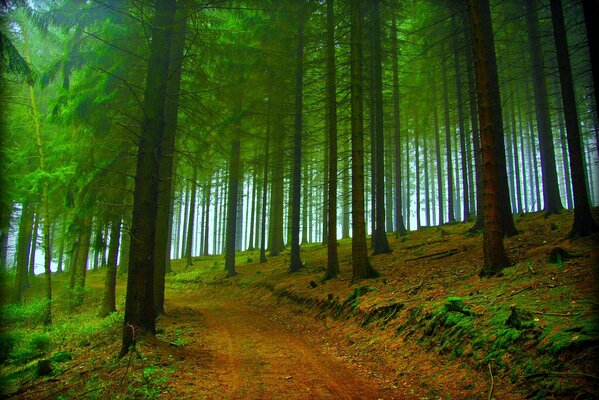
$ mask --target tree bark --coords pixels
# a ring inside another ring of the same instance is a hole
[[[119,219],[111,222],[110,233],[110,241],[105,280],[103,299],[100,314],[101,317],[106,317],[111,313],[116,311],[116,270],[119,245],[120,238],[121,222]]]
[[[236,235],[238,204],[237,206],[239,183],[240,155],[240,141],[239,137],[235,137],[232,142],[229,175],[227,209],[226,223],[225,268],[227,272],[227,277],[231,277],[237,274],[235,268]],[[238,135],[237,131],[234,135]]]
[[[185,253],[186,261],[186,267],[189,267],[193,265],[193,244],[195,236],[194,234],[195,218],[196,203],[197,189],[197,166],[193,165],[193,175],[191,185],[190,203],[189,210],[188,224],[186,228],[187,230],[187,234],[186,255]]]
[[[367,248],[364,215],[364,184],[363,113],[362,60],[361,25],[361,14],[360,10],[361,0],[350,0],[351,14],[351,54],[350,58],[351,70],[351,134],[352,156],[352,263],[352,280],[356,281],[363,278],[370,278],[378,276],[378,272],[371,265],[367,255]]]
[[[154,303],[157,315],[164,314],[164,295],[165,275],[169,268],[170,261],[172,229],[173,219],[175,146],[177,127],[177,120],[179,104],[179,94],[182,72],[182,66],[184,59],[186,24],[188,14],[186,10],[179,8],[171,40],[171,46],[169,66],[169,80],[167,84],[167,91],[168,95],[166,101],[164,115],[165,120],[164,135],[161,146],[161,153],[159,171],[158,206],[156,225],[156,237],[154,271]]]
[[[463,214],[463,221],[467,221],[470,217],[469,200],[469,193],[468,174],[467,161],[468,155],[466,151],[466,133],[464,120],[462,86],[462,72],[460,62],[460,53],[458,43],[458,35],[459,31],[454,17],[452,17],[452,26],[454,30],[452,37],[452,41],[455,76],[458,126],[461,157],[462,190]]]
[[[483,176],[484,221],[483,244],[484,261],[480,276],[487,277],[500,273],[503,268],[509,265],[509,260],[503,244],[503,234],[500,208],[499,203],[499,167],[496,136],[502,133],[502,127],[501,104],[491,17],[488,0],[467,0],[471,32],[471,36],[475,66],[479,116],[481,133],[481,141]]]
[[[129,269],[123,331],[123,339],[120,356],[127,354],[141,331],[153,335],[155,330],[154,285],[154,267],[157,203],[159,180],[159,163],[164,130],[165,117],[164,113],[166,100],[171,40],[176,9],[176,2],[168,0],[157,0],[153,24],[143,105],[144,115],[138,147],[131,232],[132,237],[129,258]]]
[[[17,247],[17,260],[16,269],[15,292],[15,302],[21,302],[22,298],[22,293],[29,287],[28,278],[28,269],[30,257],[32,229],[34,213],[33,208],[29,202],[25,201],[22,205],[19,228]]]
[[[339,273],[339,266],[337,246],[337,133],[337,103],[335,55],[335,42],[334,38],[335,32],[334,9],[333,0],[327,0],[326,4],[327,8],[327,27],[326,68],[327,74],[326,81],[327,101],[328,155],[328,190],[326,203],[328,214],[326,219],[328,223],[326,230],[328,236],[327,241],[327,267],[324,279],[328,279],[335,278]]]
[[[375,212],[375,230],[373,233],[373,254],[381,254],[390,252],[391,250],[386,234],[385,223],[385,201],[384,197],[385,187],[384,180],[385,176],[384,165],[384,146],[383,107],[382,68],[382,60],[380,2],[382,0],[372,0],[372,24],[374,40],[373,58],[375,114],[375,154],[376,172],[375,177],[376,181],[375,190],[376,205]]]
[[[455,221],[454,210],[454,190],[453,169],[453,165],[451,151],[451,137],[450,130],[451,132],[450,122],[448,92],[448,83],[446,63],[444,58],[442,58],[441,63],[442,72],[443,90],[444,117],[445,129],[445,142],[446,162],[447,184],[447,196],[448,218],[447,222],[450,223]]]
[[[300,220],[301,198],[301,177],[303,118],[303,84],[304,32],[305,4],[302,0],[298,16],[298,26],[296,55],[295,120],[294,149],[291,196],[291,250],[289,272],[298,272],[303,266],[300,256]]]
[[[538,27],[537,4],[536,0],[525,0],[525,8],[526,22],[531,62],[533,82],[533,90],[535,102],[535,110],[539,140],[539,146],[541,162],[543,196],[544,200],[544,207],[546,216],[556,213],[563,209],[560,197],[555,161],[555,156],[552,131],[551,126],[549,104],[545,76],[545,72],[543,68],[543,60],[541,39]]]
[[[581,139],[571,67],[561,0],[550,0],[553,27],[562,95],[562,99],[566,125],[570,165],[571,169],[574,200],[574,222],[570,233],[570,237],[585,236],[599,231],[599,226],[594,220],[591,213],[588,194],[585,180],[584,157]]]

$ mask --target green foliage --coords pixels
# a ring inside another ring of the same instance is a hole
[[[47,333],[39,332],[34,332],[32,333],[24,333],[19,337],[15,341],[11,350],[8,355],[8,361],[15,364],[23,364],[40,357],[47,353],[51,345],[51,338]]]
[[[35,325],[43,323],[47,306],[47,299],[44,298],[36,300],[32,300],[25,303],[18,303],[6,304],[0,308],[0,319],[3,323],[8,325],[13,324],[20,326],[25,325]]]

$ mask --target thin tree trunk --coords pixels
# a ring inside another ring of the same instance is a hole
[[[29,268],[28,275],[32,277],[35,276],[36,253],[37,249],[37,242],[39,227],[39,219],[40,217],[39,212],[35,212],[34,218],[34,222],[32,232],[31,242],[30,249],[30,259],[28,264]]]
[[[576,102],[565,26],[561,0],[550,0],[552,20],[557,57],[566,127],[574,198],[574,220],[572,229],[570,233],[570,237],[585,236],[599,231],[599,226],[594,220],[591,213],[587,188],[585,182],[584,155],[581,140],[580,129],[576,107]]]
[[[303,72],[304,64],[303,60],[304,56],[304,30],[305,6],[302,0],[298,16],[298,31],[296,55],[295,120],[294,151],[292,177],[291,199],[290,203],[291,209],[291,250],[289,272],[298,272],[303,266],[300,256],[300,225],[301,193],[301,179],[303,116]]]
[[[525,0],[525,12],[531,62],[533,82],[533,89],[535,101],[535,110],[539,140],[539,146],[541,162],[542,181],[545,215],[550,215],[558,212],[563,208],[560,197],[555,161],[553,138],[551,126],[549,104],[545,76],[545,72],[543,69],[543,60],[541,39],[538,26],[537,5],[536,0]]]
[[[442,72],[443,90],[444,117],[445,129],[445,143],[446,161],[447,183],[448,222],[450,223],[455,221],[454,210],[454,192],[453,169],[453,165],[451,153],[451,129],[450,125],[448,93],[448,83],[445,58],[442,58],[441,63]]]
[[[397,27],[397,22],[396,13],[393,13],[391,31],[391,49],[392,63],[393,107],[394,146],[395,176],[394,175],[395,197],[394,209],[395,223],[395,229],[396,237],[405,236],[407,233],[404,222],[402,198],[402,190],[401,149],[400,112],[399,84],[398,73],[399,68],[398,65]]]
[[[105,317],[111,313],[116,311],[116,268],[120,237],[121,223],[120,219],[112,222],[110,230],[110,241],[105,280],[103,299],[100,314],[101,317]]]
[[[363,116],[362,57],[360,0],[351,0],[350,4],[351,12],[351,106],[352,177],[352,280],[356,281],[363,278],[369,278],[378,276],[377,272],[371,265],[367,255],[366,237],[364,215],[364,181]]]
[[[270,135],[270,102],[267,102],[267,115],[264,150],[263,180],[262,195],[261,225],[260,256],[260,263],[267,263],[266,254],[266,214],[267,206],[268,184],[269,162],[270,153],[269,155]]]
[[[386,234],[385,225],[385,208],[384,195],[385,187],[384,180],[385,176],[384,165],[384,136],[383,117],[384,113],[383,106],[382,67],[382,60],[380,2],[382,0],[372,0],[372,7],[373,14],[372,19],[374,41],[373,58],[375,113],[375,154],[376,170],[375,201],[376,206],[375,213],[376,218],[375,225],[375,230],[373,234],[373,254],[378,254],[387,253],[391,251]]]
[[[434,124],[435,138],[435,144],[436,166],[438,202],[438,224],[441,225],[444,223],[444,205],[443,186],[442,163],[441,159],[440,138],[440,131],[439,127],[437,106],[436,99],[436,88],[433,88],[433,99],[432,103],[433,111]]]
[[[327,59],[327,76],[326,80],[327,100],[328,155],[328,193],[326,194],[328,198],[325,205],[328,215],[326,219],[328,223],[325,231],[328,235],[327,242],[327,267],[324,279],[330,279],[336,277],[339,273],[339,266],[337,246],[337,133],[336,69],[335,64],[335,28],[333,0],[327,0],[327,47],[326,51]]]
[[[515,186],[514,190],[516,194],[516,213],[522,213],[521,183],[520,174],[519,156],[518,153],[517,137],[518,137],[516,124],[515,103],[514,95],[513,90],[511,90],[510,97],[510,105],[511,127],[512,147],[513,157],[510,158],[510,164],[512,159],[514,163],[515,177]]]
[[[22,205],[19,228],[17,247],[16,279],[15,282],[15,302],[21,302],[23,291],[29,287],[28,278],[28,269],[30,257],[32,229],[33,224],[34,212],[33,208],[30,203],[26,201]]]
[[[460,64],[460,54],[458,43],[458,32],[455,17],[452,17],[452,24],[454,31],[452,38],[455,75],[456,92],[457,108],[458,128],[460,132],[459,136],[461,157],[462,189],[462,200],[463,221],[467,221],[470,217],[469,200],[469,193],[467,160],[468,156],[466,150],[466,132],[464,120],[462,86],[462,72]]]
[[[237,274],[235,268],[236,233],[238,207],[237,202],[238,198],[240,159],[240,140],[237,136],[232,143],[229,175],[227,209],[226,226],[226,242],[225,249],[226,253],[225,260],[225,269],[227,272],[227,277],[231,277]],[[237,131],[234,135],[238,135]]]
[[[196,204],[197,182],[197,168],[195,165],[193,168],[193,176],[191,184],[191,190],[188,223],[187,228],[187,234],[186,255],[185,253],[186,261],[186,267],[193,266],[193,245],[194,237],[195,215]]]

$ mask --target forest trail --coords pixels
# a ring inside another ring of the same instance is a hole
[[[185,354],[184,367],[173,373],[171,391],[172,398],[183,399],[296,399],[319,398],[350,399],[397,399],[406,398],[381,387],[381,383],[340,358],[325,344],[310,340],[309,332],[292,330],[282,322],[271,318],[259,309],[242,304],[238,300],[223,298],[223,291],[208,294],[204,293],[173,297],[167,304],[168,315],[162,324],[175,324],[185,338]]]

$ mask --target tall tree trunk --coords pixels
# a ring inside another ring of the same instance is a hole
[[[257,183],[257,172],[255,168],[254,169],[251,181],[252,182],[251,193],[251,204],[248,198],[248,209],[250,210],[250,214],[249,218],[250,220],[249,229],[248,250],[253,252],[254,248],[254,235],[255,215],[256,205]],[[249,194],[249,188],[248,191]]]
[[[266,216],[267,204],[268,184],[269,162],[270,153],[269,155],[270,135],[270,101],[267,99],[267,116],[265,137],[264,150],[263,180],[262,193],[261,227],[260,252],[260,263],[267,263],[266,254]]]
[[[0,271],[4,272],[7,270],[8,246],[8,242],[11,218],[12,214],[12,202],[11,202],[4,198],[0,198]]]
[[[561,90],[559,87],[559,82],[555,79],[555,93],[557,104],[556,110],[558,126],[560,136],[561,152],[563,168],[563,177],[566,194],[567,208],[572,210],[573,206],[571,180],[571,176],[568,155],[567,141],[564,123],[563,109],[561,105],[562,103]]]
[[[51,268],[52,255],[51,240],[51,225],[48,192],[48,181],[44,180],[41,184],[41,199],[42,203],[39,211],[42,219],[42,228],[44,256],[45,290],[46,308],[44,314],[44,325],[50,325],[52,321],[51,307],[52,299]],[[33,83],[29,81],[29,93],[31,108],[31,113],[34,124],[34,128],[37,152],[39,157],[39,168],[42,173],[46,173],[46,160],[45,151],[42,138],[38,109],[34,90]],[[23,41],[25,53],[25,60],[30,63],[27,28],[23,28],[24,39]],[[32,254],[32,258],[35,254],[35,242]],[[37,234],[37,227],[34,233]],[[32,268],[35,268],[33,261]]]
[[[39,228],[39,219],[40,217],[39,212],[35,212],[34,218],[34,222],[32,232],[31,242],[30,249],[30,259],[28,264],[29,268],[28,275],[32,277],[35,276],[36,253],[37,251],[37,243]]]
[[[209,242],[209,220],[211,200],[212,181],[212,177],[210,177],[207,183],[207,186],[205,190],[205,205],[206,205],[203,218],[204,219],[203,232],[203,237],[202,239],[203,243],[202,250],[202,255],[209,255],[209,250],[208,246]],[[253,218],[252,223],[253,225]]]
[[[382,0],[372,0],[372,24],[374,40],[373,58],[375,113],[375,144],[376,180],[375,190],[376,202],[375,215],[376,219],[375,224],[375,230],[373,233],[373,254],[378,254],[387,253],[391,251],[386,234],[385,223],[385,201],[384,197],[385,185],[384,180],[385,176],[384,165],[384,136],[383,117],[384,113],[383,106],[382,67],[382,60],[380,2]]]
[[[30,203],[27,201],[22,204],[18,236],[17,247],[16,279],[15,280],[15,302],[21,302],[24,290],[29,287],[28,278],[28,269],[30,257],[32,229],[33,224],[34,210]]]
[[[195,218],[196,203],[197,189],[197,167],[195,164],[193,167],[193,175],[191,184],[191,188],[189,214],[187,229],[187,234],[186,255],[185,253],[186,261],[186,267],[193,266],[193,244],[195,236],[194,234]]]
[[[581,140],[580,130],[576,106],[576,101],[572,76],[568,45],[561,1],[557,0],[550,0],[553,27],[562,95],[563,106],[566,123],[567,137],[574,198],[574,220],[572,229],[570,233],[570,237],[585,236],[599,231],[599,226],[594,220],[591,213],[587,188],[585,182],[584,155]]]
[[[395,192],[394,212],[395,220],[395,229],[396,237],[405,236],[407,233],[404,222],[402,198],[401,142],[400,119],[399,79],[398,74],[398,64],[397,27],[396,13],[394,13],[392,18],[391,35],[392,76],[393,94],[393,116],[394,138],[394,150],[395,172],[394,180]]]
[[[482,167],[480,143],[480,136],[476,95],[474,71],[474,63],[472,59],[472,49],[470,44],[467,54],[468,58],[467,67],[470,110],[470,119],[472,131],[472,142],[474,162],[474,171],[476,186],[476,217],[474,225],[469,229],[472,233],[483,229],[484,222],[483,219],[484,212],[483,201],[483,186]]]
[[[453,165],[451,153],[451,136],[450,117],[448,95],[448,82],[445,58],[442,58],[441,63],[442,70],[443,92],[444,115],[445,131],[445,143],[446,161],[447,183],[447,188],[448,222],[450,223],[455,221],[454,210],[454,190],[453,169]]]
[[[239,137],[235,137],[232,142],[229,174],[227,208],[226,225],[225,264],[225,269],[227,272],[227,277],[231,277],[237,274],[235,268],[236,233],[238,205],[237,206],[239,183],[240,155],[240,141]],[[236,136],[240,132],[235,132]]]
[[[549,104],[545,76],[545,72],[543,68],[543,60],[541,39],[538,27],[537,4],[536,0],[525,0],[525,12],[532,71],[533,83],[533,89],[535,101],[535,110],[539,140],[539,146],[541,162],[542,181],[545,215],[550,215],[558,212],[563,208],[561,203],[555,161],[553,138],[551,127]]]
[[[468,0],[468,10],[470,19],[471,35],[476,76],[476,80],[481,137],[483,177],[484,219],[483,246],[484,262],[480,275],[486,277],[498,274],[505,266],[509,265],[509,260],[503,244],[503,234],[498,192],[499,188],[499,167],[496,136],[502,133],[502,126],[501,105],[493,34],[489,4],[488,0]]]
[[[512,144],[513,158],[510,158],[510,162],[514,161],[515,179],[515,185],[514,190],[516,193],[516,212],[521,214],[523,210],[522,208],[521,185],[519,160],[517,140],[518,135],[517,132],[516,120],[515,107],[515,102],[513,90],[511,90],[510,97],[510,102],[511,130]]]
[[[116,311],[116,268],[120,237],[121,223],[120,218],[112,221],[110,229],[110,241],[105,280],[103,299],[100,314],[101,317],[105,317],[111,313]]]
[[[420,211],[421,207],[420,188],[421,190],[420,181],[420,145],[419,141],[420,137],[420,128],[418,118],[418,114],[415,108],[413,112],[414,122],[414,132],[415,150],[414,154],[415,162],[415,168],[416,192],[416,200],[415,204],[416,218],[416,228],[417,230],[421,228],[421,218]]]
[[[587,37],[589,51],[590,55],[591,69],[593,77],[593,83],[595,103],[595,121],[599,116],[599,32],[596,26],[597,22],[599,19],[599,5],[596,0],[582,0],[582,5]],[[597,139],[597,130],[595,133]],[[599,147],[598,145],[597,151],[599,151]],[[595,125],[595,131],[597,128]]]
[[[461,157],[462,190],[463,212],[463,221],[467,221],[470,217],[469,200],[469,195],[468,172],[467,163],[468,155],[466,151],[466,133],[464,119],[462,88],[462,72],[460,64],[460,53],[458,43],[458,31],[454,15],[452,17],[452,26],[454,30],[454,34],[452,36],[453,54],[455,74],[457,109],[458,128],[460,132],[459,136]]]
[[[367,255],[366,237],[364,215],[364,161],[363,136],[364,132],[363,125],[362,53],[361,30],[361,14],[360,10],[361,0],[350,0],[351,14],[351,55],[350,59],[351,69],[351,132],[352,156],[352,263],[352,276],[354,281],[364,278],[378,277],[377,271],[371,265]]]
[[[304,32],[305,4],[302,0],[298,16],[298,27],[296,57],[295,118],[294,151],[292,175],[291,202],[291,250],[289,271],[294,272],[299,271],[303,265],[300,256],[300,220],[301,198],[301,176],[303,116],[303,84]]]
[[[123,333],[123,340],[120,356],[124,356],[135,342],[140,330],[153,335],[155,330],[154,285],[154,265],[158,187],[159,181],[159,165],[164,129],[165,117],[164,113],[166,100],[171,40],[176,9],[176,1],[164,0],[157,0],[153,24],[143,106],[144,116],[138,148],[131,233],[132,237],[131,244]]]
[[[342,174],[342,210],[342,239],[349,238],[350,236],[350,177],[349,173],[350,169],[350,163],[349,158],[347,155],[344,159]],[[343,149],[347,152],[348,149],[347,142]]]
[[[238,181],[237,185],[238,189],[237,210],[236,214],[235,247],[235,251],[241,251],[243,244],[243,234],[244,220],[243,216],[244,204],[244,174],[242,170],[243,166],[240,164],[239,168]]]
[[[324,279],[330,279],[336,277],[339,273],[339,266],[337,246],[337,133],[337,103],[335,55],[335,42],[334,38],[335,34],[334,7],[333,0],[327,0],[327,40],[326,57],[327,69],[326,86],[327,94],[326,99],[327,103],[328,153],[328,189],[326,206],[328,214],[327,218],[328,224],[326,231],[328,235],[327,242],[327,267]]]
[[[85,216],[80,219],[79,228],[80,229],[78,242],[77,259],[72,273],[74,277],[72,289],[73,289],[73,297],[71,302],[71,306],[74,307],[80,306],[83,302],[84,289],[91,242],[92,232],[92,220],[91,216]]]
[[[188,218],[190,209],[189,195],[190,196],[189,184],[188,181],[182,189],[185,193],[184,201],[183,222],[180,228],[180,254],[179,258],[184,258],[186,253],[187,237]]]
[[[186,24],[188,15],[188,11],[179,7],[172,37],[169,66],[169,80],[167,84],[167,95],[164,114],[165,121],[164,136],[162,140],[159,170],[158,204],[156,226],[156,238],[154,268],[154,304],[157,316],[164,313],[164,305],[165,275],[170,264],[170,257],[173,217],[174,189],[174,174],[175,148],[179,102],[179,94],[184,56]]]
[[[433,88],[433,99],[432,103],[433,111],[434,126],[435,136],[435,147],[436,165],[438,204],[438,224],[441,225],[444,223],[444,205],[443,186],[442,163],[441,159],[440,136],[440,131],[439,127],[437,106],[436,99],[436,88]]]

